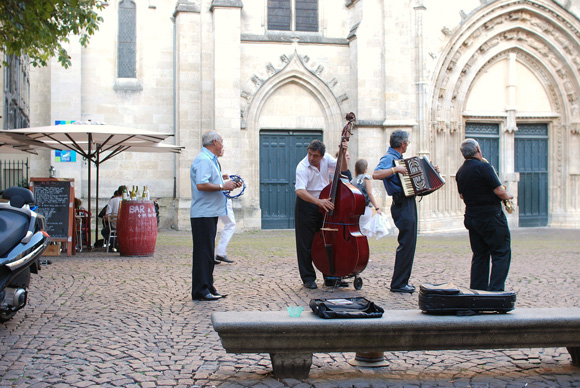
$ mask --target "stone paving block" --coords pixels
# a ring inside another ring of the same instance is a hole
[[[279,231],[236,234],[230,244],[235,263],[216,267],[214,273],[216,288],[229,297],[216,302],[192,302],[189,296],[191,284],[191,234],[182,232],[160,231],[154,258],[134,258],[115,256],[97,250],[70,257],[60,257],[32,278],[28,306],[11,321],[0,325],[0,387],[63,386],[111,387],[115,384],[140,385],[144,388],[161,386],[238,387],[352,387],[359,383],[371,387],[436,387],[499,386],[580,387],[580,369],[570,366],[570,357],[565,348],[477,350],[417,352],[386,352],[389,367],[373,369],[354,368],[347,363],[355,353],[315,353],[309,380],[277,380],[272,377],[268,354],[226,354],[211,326],[210,316],[213,311],[242,310],[283,310],[290,303],[307,307],[310,298],[364,296],[385,308],[417,309],[417,295],[391,294],[387,288],[392,272],[396,235],[369,241],[372,259],[361,275],[365,284],[359,292],[350,287],[332,292],[304,289],[298,279],[293,231]],[[580,306],[580,290],[577,253],[580,249],[577,231],[540,228],[512,230],[513,261],[506,286],[518,294],[516,307]],[[468,285],[470,252],[467,233],[419,236],[411,282],[417,286],[424,282],[453,281],[460,285]]]

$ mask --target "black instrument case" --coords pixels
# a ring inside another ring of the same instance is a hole
[[[452,283],[446,283],[437,285],[429,284],[423,284],[420,286],[419,299],[419,308],[424,312],[434,314],[447,314],[468,315],[480,312],[494,312],[505,313],[515,308],[516,296],[515,292],[508,292],[504,291],[498,292],[474,290],[462,287],[456,286]]]

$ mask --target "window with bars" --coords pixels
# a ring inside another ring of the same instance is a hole
[[[4,190],[8,188],[13,186],[28,187],[29,171],[29,167],[28,160],[27,158],[23,160],[0,160],[0,190]]]
[[[491,123],[466,123],[465,132],[465,137],[475,139],[479,144],[484,158],[485,158],[497,169],[499,169],[499,124]]]
[[[297,31],[318,32],[318,0],[268,0],[268,30],[293,31]]]
[[[119,3],[118,22],[118,78],[136,78],[136,3],[132,0],[123,0]]]

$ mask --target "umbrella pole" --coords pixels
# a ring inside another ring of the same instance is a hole
[[[91,149],[92,137],[89,133],[88,150],[87,156],[88,170],[88,205],[87,209],[89,210],[89,214],[90,216],[91,202]],[[87,248],[89,251],[92,249],[91,238],[91,221],[89,215],[88,229]],[[96,215],[97,219],[96,223],[96,227],[98,230],[98,212]]]
[[[100,167],[99,152],[97,148],[96,157],[96,200],[95,198],[96,204],[96,209],[95,211],[97,215],[96,221],[95,236],[95,241],[98,241],[98,225],[99,203],[99,165]]]

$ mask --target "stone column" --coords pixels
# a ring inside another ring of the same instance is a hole
[[[202,131],[201,120],[202,107],[201,98],[201,61],[202,55],[200,6],[192,2],[181,0],[176,3],[174,15],[175,30],[174,35],[174,68],[175,130],[176,144],[187,147],[176,157],[176,195],[174,225],[178,230],[190,230],[190,213],[191,193],[189,173],[191,163],[201,148],[201,135]]]
[[[51,62],[45,67],[30,67],[30,126],[33,127],[45,126],[51,124],[51,103],[50,99],[51,91]],[[39,150],[39,156],[35,158],[29,158],[30,164],[29,176],[45,176],[47,173],[47,166],[50,166],[50,160],[52,152],[48,150]]]
[[[238,174],[246,169],[250,153],[257,152],[246,147],[242,150],[241,144],[245,142],[241,135],[241,33],[241,20],[242,0],[213,0],[210,10],[213,15],[213,117],[214,128],[224,137],[224,156],[219,159],[224,173],[233,174]],[[247,210],[241,206],[241,201],[234,201],[234,210],[237,214],[236,218],[240,227],[244,228],[244,215],[238,212]],[[246,156],[243,152],[249,153]]]
[[[214,32],[213,36],[214,66],[214,117],[215,129],[223,135],[226,141],[226,146],[232,151],[231,147],[236,145],[230,144],[234,140],[232,136],[238,137],[240,128],[240,76],[241,38],[240,33],[242,4],[240,0],[213,0],[212,5]],[[227,160],[232,156],[224,155]]]
[[[354,173],[354,164],[357,158],[363,157],[369,161],[369,174],[374,168],[373,162],[369,155],[376,155],[380,158],[386,152],[389,133],[383,125],[385,118],[385,78],[389,77],[385,73],[385,60],[383,6],[381,1],[365,1],[356,3],[349,8],[353,24],[347,38],[349,42],[350,81],[348,93],[350,109],[356,114],[357,121],[355,135],[351,140],[349,150],[352,159],[350,168]],[[373,182],[375,197],[381,208],[385,209],[387,196],[381,182]],[[347,110],[342,116],[343,121]]]
[[[356,87],[356,100],[354,107],[357,119],[365,121],[381,120],[385,119],[385,72],[383,24],[383,16],[382,2],[371,1],[362,3],[362,19],[355,31],[356,43],[351,38],[351,45],[357,58],[351,58],[351,64],[354,75],[353,81]]]
[[[46,125],[54,125],[56,120],[64,120],[68,121],[72,120],[79,121],[84,119],[81,116],[82,113],[81,104],[82,80],[81,75],[82,64],[81,57],[81,46],[77,39],[73,37],[70,43],[66,44],[66,48],[68,53],[71,58],[71,66],[67,69],[61,66],[56,57],[52,57],[50,67],[51,71],[50,76],[50,82],[52,86],[50,90],[50,99],[51,103],[50,120]]]
[[[507,190],[517,198],[518,192],[519,173],[515,173],[515,137],[514,133],[517,129],[516,122],[517,100],[516,101],[517,91],[517,66],[515,53],[510,53],[507,62],[508,69],[507,70],[508,79],[506,83],[506,98],[507,104],[506,108],[507,116],[505,131],[502,137],[500,145],[500,164],[498,173]],[[512,214],[505,213],[510,227],[514,227],[518,226],[519,217],[517,206]]]
[[[71,58],[71,66],[65,69],[58,61],[56,57],[51,58],[50,63],[50,90],[48,95],[50,99],[50,110],[45,118],[49,117],[50,121],[42,125],[55,125],[55,121],[81,121],[86,119],[83,115],[82,106],[82,47],[77,36],[72,36],[69,43],[63,44],[68,53]],[[77,158],[77,161],[73,163],[56,163],[54,157],[55,152],[50,150],[50,158],[47,165],[42,170],[43,176],[47,176],[49,166],[53,165],[56,169],[56,177],[63,178],[73,178],[75,181],[75,196],[80,197],[86,197],[87,191],[89,185],[83,185],[83,179],[87,179],[84,175],[85,168],[81,158]],[[95,182],[96,175],[92,176],[93,186]],[[87,207],[88,203],[84,202],[83,206]],[[95,211],[94,207],[91,211]]]

